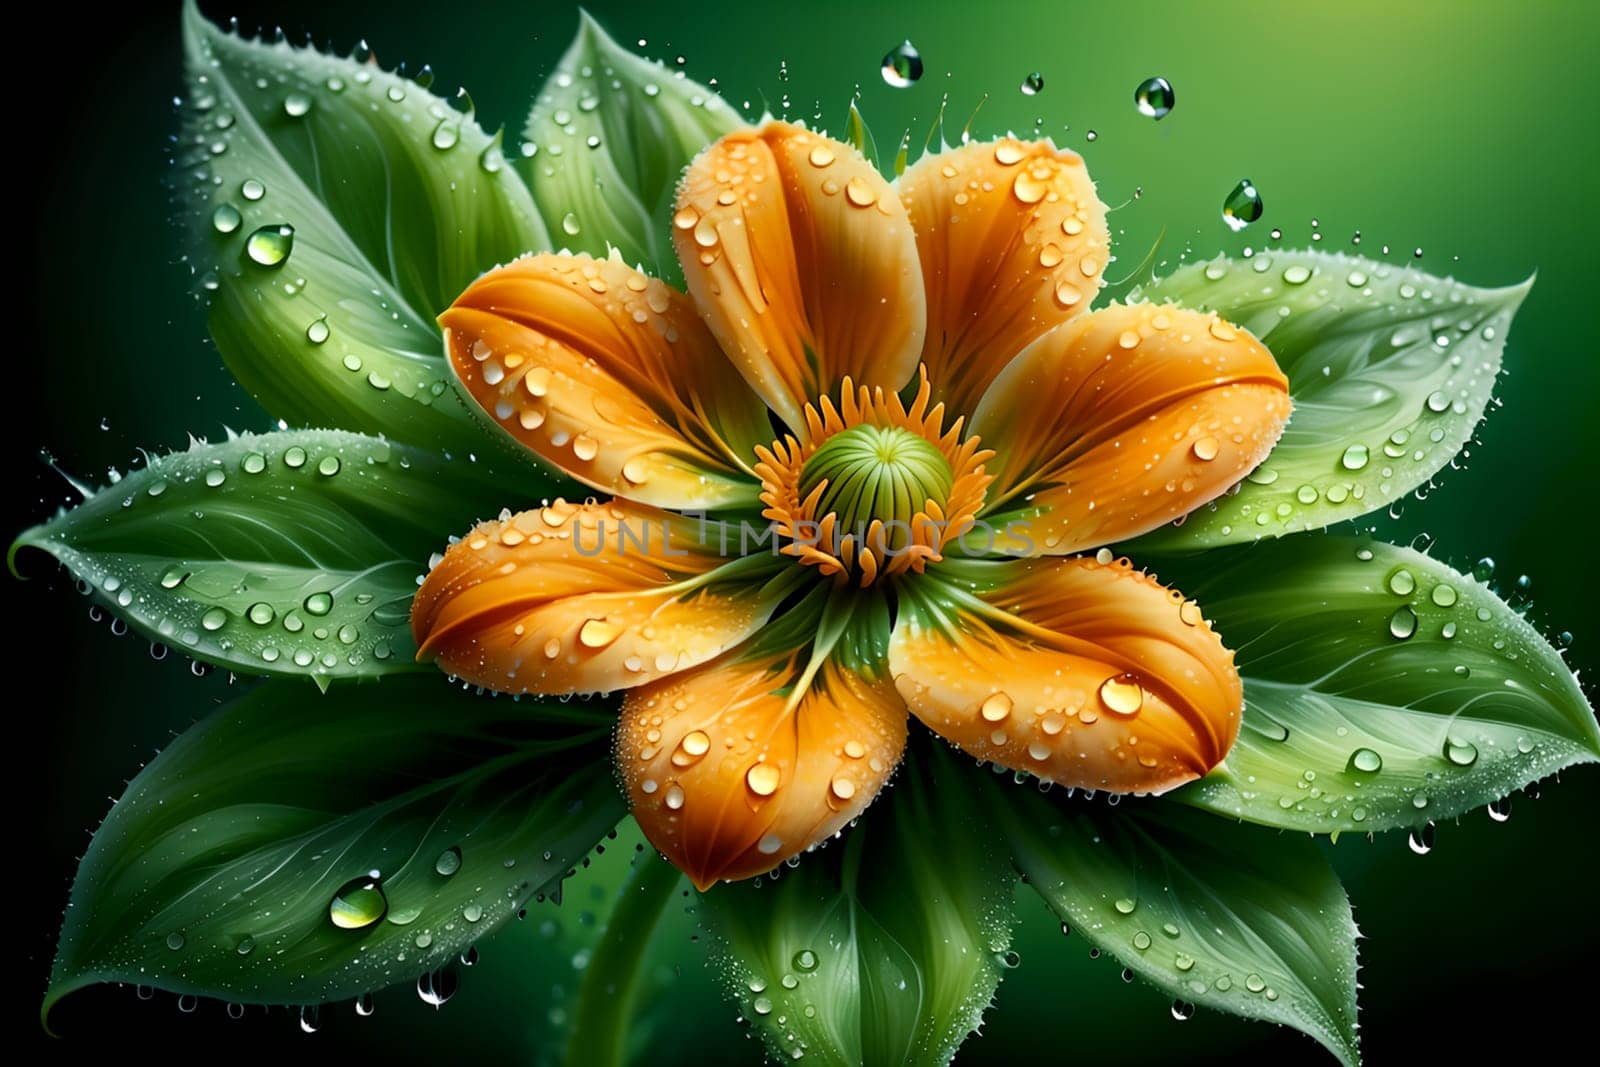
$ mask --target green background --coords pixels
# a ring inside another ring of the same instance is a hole
[[[910,126],[919,144],[946,93],[952,134],[987,93],[974,133],[1039,130],[1084,153],[1108,204],[1122,258],[1109,277],[1132,269],[1166,226],[1165,259],[1278,244],[1348,250],[1358,229],[1361,253],[1408,261],[1482,285],[1540,276],[1510,336],[1498,408],[1438,491],[1375,523],[1387,537],[1434,536],[1436,553],[1461,566],[1487,554],[1499,561],[1502,586],[1528,572],[1540,625],[1578,635],[1568,659],[1587,678],[1600,664],[1590,508],[1600,442],[1594,333],[1600,132],[1584,87],[1600,42],[1600,10],[1587,3],[1096,4],[923,2],[588,5],[616,37],[672,60],[731,99],[839,129],[854,89],[881,143]],[[13,143],[12,263],[24,276],[11,403],[13,530],[69,499],[65,484],[31,458],[43,447],[88,481],[150,450],[268,422],[221,368],[190,297],[165,183],[180,75],[176,5],[157,4],[11,40],[24,131]],[[1390,1062],[1411,1047],[1471,1059],[1549,1049],[1590,1012],[1585,971],[1600,944],[1590,902],[1595,864],[1589,816],[1600,796],[1600,773],[1583,767],[1517,801],[1511,821],[1497,826],[1481,810],[1439,829],[1436,851],[1418,859],[1396,833],[1333,847],[1363,930],[1363,1032],[1371,1062]],[[143,641],[111,635],[41,558],[23,561],[34,582],[5,585],[11,667],[38,695],[12,697],[10,761],[28,777],[11,794],[24,902],[12,919],[14,1041],[43,1042],[33,1021],[75,857],[122,782],[175,730],[235,694],[224,677],[195,678],[176,655],[154,663]],[[70,1044],[166,1049],[182,1058],[221,1047],[233,1058],[500,1055],[527,1060],[551,1025],[552,988],[573,988],[571,959],[556,959],[545,917],[579,929],[599,902],[580,882],[561,913],[539,914],[484,946],[484,963],[464,975],[463,992],[437,1015],[403,989],[382,997],[374,1020],[330,1008],[324,1033],[307,1040],[282,1011],[231,1022],[215,1003],[181,1016],[166,995],[140,1002],[129,989],[94,991],[64,1005],[56,1021]],[[1314,1059],[1312,1044],[1284,1031],[1204,1013],[1180,1025],[1157,993],[1119,980],[1116,965],[1061,934],[1036,900],[1024,899],[1021,958],[962,1063],[1033,1057],[1113,1064]],[[207,13],[346,48],[365,36],[384,65],[432,63],[440,90],[468,85],[484,120],[518,130],[533,92],[572,36],[577,10],[555,3],[203,4]],[[697,931],[689,917],[662,935],[684,967],[657,966],[659,998],[637,1038],[656,1060],[759,1056],[683,946]],[[1267,211],[1245,234],[1230,235],[1218,217],[1222,198],[1242,176],[1256,181]],[[922,50],[927,73],[911,90],[892,90],[877,74],[882,53],[907,36]],[[1177,108],[1158,124],[1133,110],[1132,88],[1153,73],[1176,86]],[[1034,69],[1045,75],[1044,92],[1029,98],[1017,86]]]

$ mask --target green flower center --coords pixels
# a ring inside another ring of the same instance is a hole
[[[942,507],[948,502],[954,478],[949,462],[933,443],[905,428],[860,425],[838,432],[823,443],[802,467],[799,494],[803,501],[823,482],[827,483],[813,517],[819,521],[830,513],[838,515],[840,534],[866,531],[873,519],[904,524],[904,528],[890,530],[887,542],[896,548],[908,540],[910,520],[932,500]]]

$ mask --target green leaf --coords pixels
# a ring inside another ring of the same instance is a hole
[[[1313,841],[1230,824],[1162,802],[1124,804],[1118,808],[1046,798],[1032,788],[996,783],[992,800],[1020,873],[1061,920],[1159,989],[1185,1002],[1292,1027],[1313,1037],[1347,1065],[1358,1062],[1356,929],[1348,901],[1337,877]]]
[[[650,944],[671,902],[682,890],[684,874],[646,845],[641,845],[601,936],[585,966],[565,1061],[587,1067],[623,1067],[630,1062],[627,1052],[633,1037],[633,1020]]]
[[[471,118],[411,81],[364,62],[322,55],[313,50],[246,40],[206,23],[191,0],[184,8],[184,42],[189,88],[178,155],[179,192],[213,338],[232,373],[273,415],[296,425],[329,426],[382,434],[449,452],[499,451],[454,393],[435,318],[481,271],[530,251],[547,249],[549,240],[528,191],[500,155],[499,136],[488,137]],[[286,260],[267,267],[251,257],[252,235],[286,225],[294,229]]]
[[[1295,409],[1282,438],[1262,465],[1233,492],[1140,542],[1146,549],[1182,549],[1239,542],[1321,527],[1392,505],[1436,475],[1467,444],[1489,401],[1513,317],[1533,282],[1501,289],[1479,289],[1407,267],[1338,254],[1274,250],[1241,262],[1224,259],[1188,266],[1139,290],[1141,298],[1212,310],[1251,331],[1268,346],[1289,378]]]
[[[584,11],[575,39],[538,95],[523,133],[532,153],[520,165],[559,246],[603,257],[614,246],[628,263],[637,263],[656,276],[674,278],[679,274],[670,240],[669,214],[676,185],[686,165],[708,144],[744,122],[715,92],[662,65],[639,58],[618,44]]]
[[[1571,764],[1600,760],[1600,727],[1571,670],[1543,636],[1485,585],[1417,552],[1364,538],[1326,536],[1290,539],[1210,553],[1163,567],[1163,577],[1196,598],[1229,647],[1234,648],[1245,683],[1246,708],[1242,733],[1224,762],[1206,777],[1170,797],[1250,822],[1317,833],[1385,830],[1458,815]]]
[[[12,567],[21,548],[40,548],[62,562],[100,603],[145,636],[207,662],[248,674],[306,677],[327,681],[418,669],[409,621],[411,600],[430,553],[444,548],[447,537],[498,506],[501,490],[468,464],[446,462],[428,453],[364,436],[336,431],[296,431],[242,436],[161,456],[47,523],[24,532],[11,548]]]
[[[1013,881],[1003,851],[981,816],[975,766],[958,762],[930,742],[914,749],[893,788],[840,843],[803,858],[798,867],[754,882],[719,886],[703,899],[717,932],[724,977],[745,1018],[752,1021],[774,1060],[785,1060],[802,1048],[807,1061],[828,1064],[945,1064],[979,1023],[1000,979],[999,957],[1009,945]]]
[[[102,981],[142,982],[174,991],[264,1003],[310,1003],[350,997],[439,968],[508,919],[536,892],[551,890],[625,812],[612,781],[608,734],[613,716],[593,705],[535,704],[466,696],[437,676],[392,679],[309,697],[301,687],[269,682],[183,733],[134,779],[96,833],[77,873],[43,1011],[72,990]]]

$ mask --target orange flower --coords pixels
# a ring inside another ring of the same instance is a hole
[[[615,500],[574,506],[560,501],[481,524],[447,551],[417,594],[412,620],[423,658],[476,685],[511,694],[625,693],[615,755],[638,822],[655,845],[700,885],[757,875],[830,837],[872,802],[903,753],[908,712],[971,755],[1066,785],[1120,792],[1160,792],[1202,775],[1225,756],[1239,729],[1242,693],[1231,655],[1195,605],[1101,548],[1177,519],[1225,491],[1266,456],[1290,413],[1286,379],[1261,343],[1218,317],[1165,304],[1090,308],[1110,255],[1104,209],[1077,154],[1008,138],[928,155],[892,186],[850,146],[777,121],[723,137],[688,168],[671,226],[688,294],[611,259],[534,255],[484,275],[440,318],[459,382],[496,425],[554,466]]]

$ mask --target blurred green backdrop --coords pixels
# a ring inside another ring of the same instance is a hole
[[[1125,273],[1167,227],[1166,259],[1269,245],[1345,248],[1404,261],[1487,285],[1540,275],[1510,337],[1498,409],[1439,490],[1375,525],[1397,540],[1427,533],[1456,565],[1492,555],[1504,583],[1528,572],[1540,624],[1578,635],[1568,659],[1587,677],[1600,665],[1592,536],[1585,522],[1600,446],[1593,330],[1600,130],[1582,92],[1600,41],[1600,10],[1590,3],[1350,2],[1314,5],[906,2],[594,3],[588,7],[616,36],[753,106],[838,128],[855,89],[881,142],[910,126],[919,144],[946,94],[954,130],[986,96],[973,132],[1040,131],[1086,154],[1112,215]],[[180,77],[176,2],[89,16],[57,33],[13,38],[24,136],[12,142],[13,228],[25,221],[21,350],[13,356],[11,530],[42,517],[71,494],[33,455],[48,448],[67,470],[94,482],[146,449],[267,422],[210,351],[168,218],[167,153]],[[1590,904],[1596,868],[1588,818],[1600,797],[1600,771],[1585,767],[1517,802],[1505,826],[1480,812],[1440,828],[1435,852],[1419,859],[1395,833],[1334,846],[1363,930],[1363,1030],[1370,1060],[1381,1064],[1416,1046],[1467,1060],[1556,1049],[1590,1006],[1583,973],[1600,943]],[[12,758],[33,781],[12,791],[12,819],[23,824],[25,919],[12,930],[14,1041],[26,1048],[45,1041],[33,1019],[76,855],[121,784],[172,732],[233,694],[225,678],[196,679],[177,657],[153,663],[145,644],[91,623],[69,583],[32,558],[23,569],[40,580],[4,588],[15,630],[9,658],[42,695],[12,698]],[[377,1019],[330,1008],[322,1034],[307,1039],[282,1011],[230,1021],[214,1003],[183,1016],[165,994],[146,1002],[127,989],[86,993],[55,1017],[70,1046],[162,1048],[184,1060],[207,1048],[247,1062],[288,1053],[317,1060],[379,1054],[406,1061],[461,1053],[531,1060],[576,979],[566,933],[595,921],[607,895],[577,884],[560,912],[548,907],[490,943],[456,999],[437,1014],[404,989],[380,997]],[[1018,968],[960,1062],[1071,1058],[1101,1064],[1316,1059],[1314,1045],[1290,1033],[1204,1013],[1180,1025],[1157,993],[1129,984],[1026,899]],[[207,14],[346,49],[365,36],[384,65],[432,63],[441,89],[468,85],[486,122],[518,130],[534,90],[571,38],[577,10],[567,3],[203,3]],[[694,963],[661,962],[638,1047],[665,1062],[758,1057],[727,1007],[687,1008],[710,984]],[[1253,178],[1265,201],[1264,218],[1239,236],[1222,226],[1219,204],[1240,177]],[[889,89],[877,73],[881,56],[906,37],[921,50],[927,73],[912,89]],[[1159,124],[1134,111],[1133,87],[1157,73],[1175,85],[1178,106]],[[663,937],[683,961],[693,919],[678,916]],[[1037,70],[1045,89],[1027,97],[1018,85]]]

